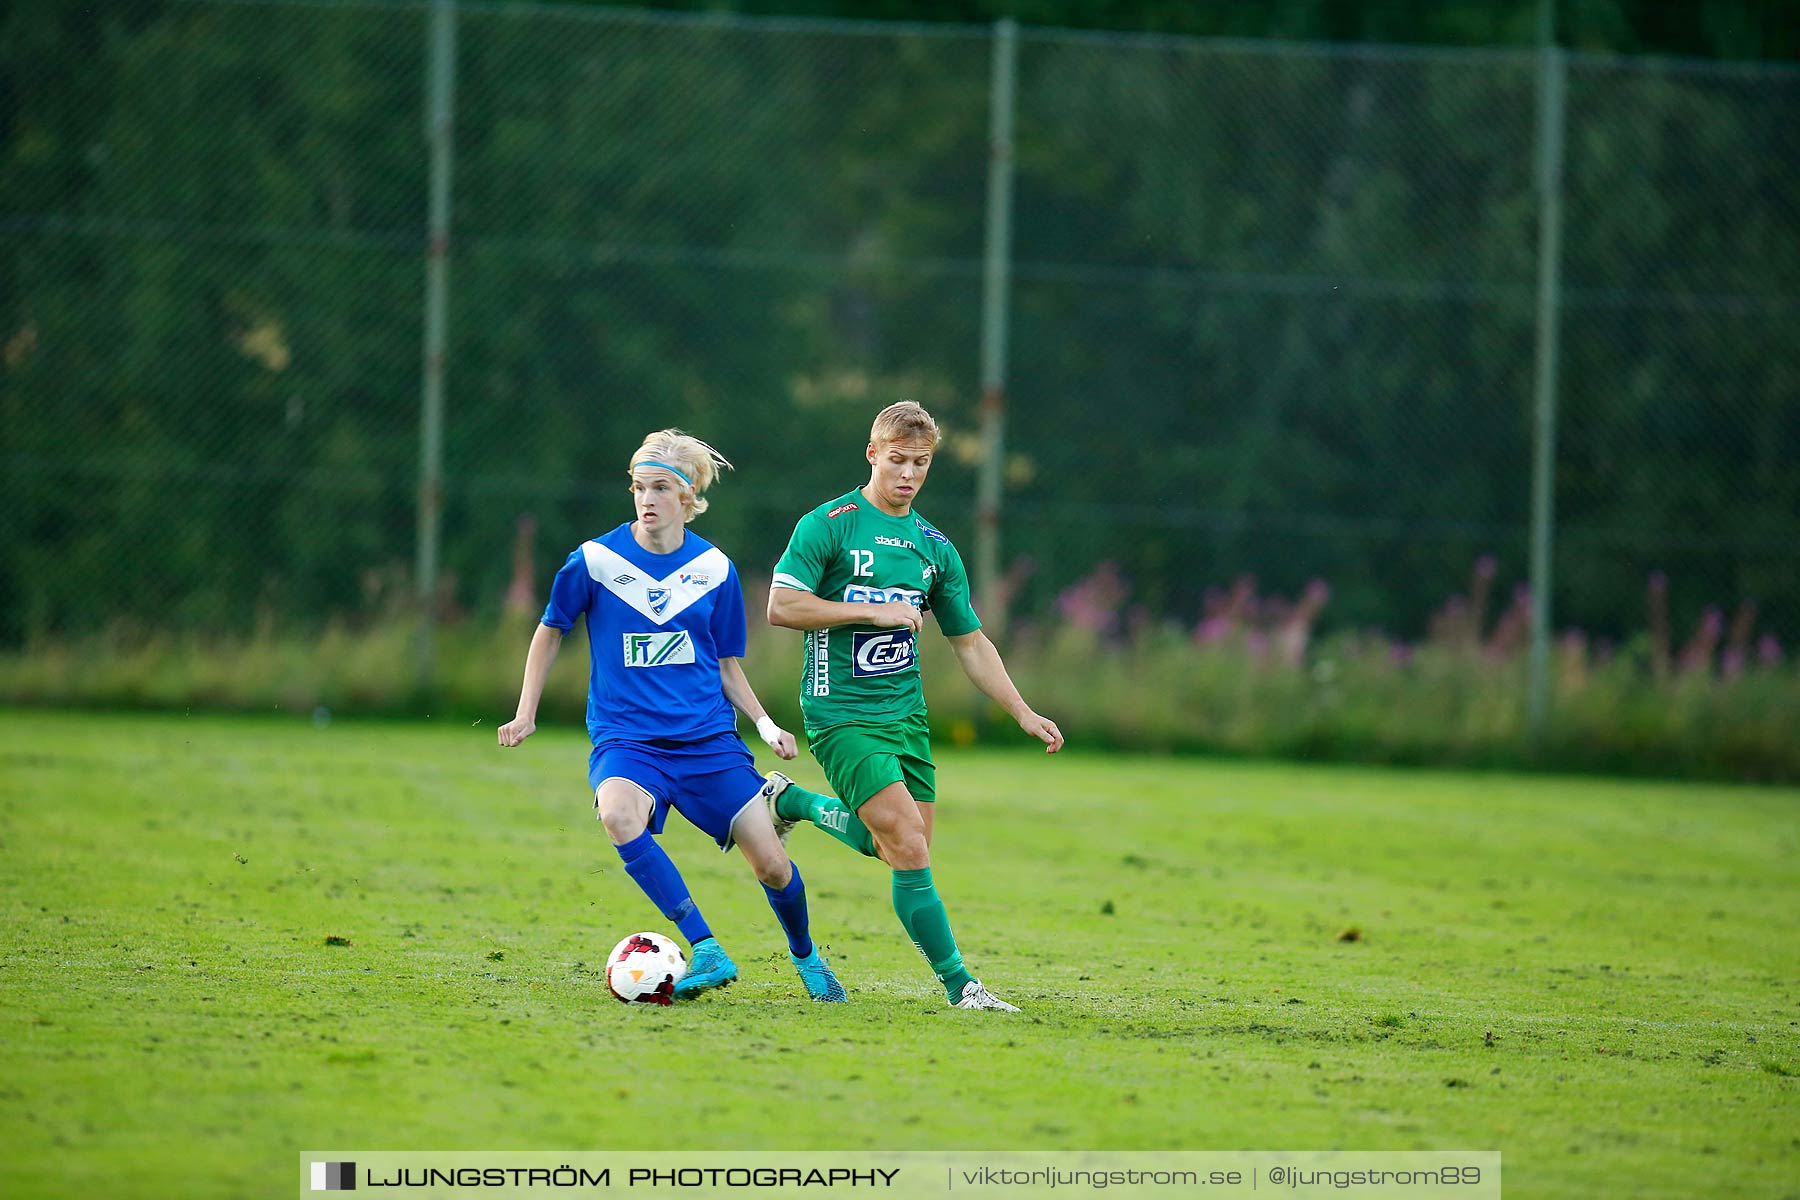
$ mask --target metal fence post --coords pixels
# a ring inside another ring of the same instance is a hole
[[[1528,700],[1529,731],[1533,749],[1542,745],[1549,716],[1549,669],[1555,460],[1560,289],[1561,203],[1566,97],[1566,62],[1555,40],[1555,0],[1541,0],[1538,76],[1537,185],[1539,203],[1530,562],[1531,595]]]
[[[419,672],[420,686],[429,686],[433,671],[437,576],[441,530],[444,385],[452,172],[455,68],[456,12],[453,0],[433,0],[429,21],[428,98],[426,132],[430,161],[429,219],[423,347],[416,577],[421,616]]]
[[[975,589],[978,597],[994,598],[999,578],[1000,511],[1005,451],[1004,444],[1005,388],[1009,312],[1012,199],[1014,163],[1013,140],[1017,52],[1017,24],[1006,17],[995,23],[991,65],[990,134],[985,245],[980,413],[983,456],[978,479]],[[992,622],[1003,623],[1005,615],[996,608],[989,616]]]

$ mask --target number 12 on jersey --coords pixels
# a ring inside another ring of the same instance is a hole
[[[852,560],[852,569],[854,577],[863,578],[873,577],[873,565],[874,555],[871,550],[851,549],[849,553]]]

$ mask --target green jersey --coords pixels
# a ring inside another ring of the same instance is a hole
[[[969,585],[962,558],[946,536],[915,513],[896,518],[881,511],[857,489],[818,507],[801,518],[774,572],[773,586],[809,592],[829,601],[875,604],[901,600],[934,614],[947,637],[967,634],[982,627],[970,603]],[[856,624],[807,632],[801,698],[806,730],[809,734],[845,723],[886,724],[925,711],[916,637],[910,630]]]

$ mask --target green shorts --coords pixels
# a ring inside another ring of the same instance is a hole
[[[810,751],[823,770],[834,792],[852,812],[885,787],[897,782],[904,783],[915,801],[935,803],[935,767],[931,757],[930,737],[926,715],[922,712],[889,725],[848,724],[835,726],[809,735]]]

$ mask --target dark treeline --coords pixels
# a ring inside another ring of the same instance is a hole
[[[1226,0],[764,0],[665,0],[636,7],[683,11],[980,24],[1008,16],[1025,24],[1075,29],[1157,33],[1206,38],[1241,38],[1468,47],[1535,46],[1539,36],[1541,0],[1281,0],[1269,3],[1233,3]],[[1795,0],[1553,0],[1557,43],[1577,51],[1631,55],[1650,54],[1752,61],[1792,61],[1800,57],[1800,3]]]
[[[1290,597],[1319,577],[1333,589],[1325,620],[1413,635],[1484,554],[1498,555],[1502,587],[1524,574],[1536,284],[1534,7],[1425,4],[787,6],[782,11],[978,22],[1005,11],[1035,25],[1513,49],[1325,52],[1281,43],[1132,42],[1026,29],[1020,43],[1005,544],[1023,612],[1049,611],[1067,584],[1114,560],[1146,615],[1193,621],[1207,589],[1247,573]],[[11,6],[0,38],[0,642],[127,621],[192,627],[375,611],[404,594],[414,548],[426,192],[422,5],[85,4]],[[990,42],[979,28],[873,32],[485,4],[459,20],[444,545],[448,604],[489,611],[512,578],[516,521],[536,518],[531,574],[541,581],[571,545],[626,516],[621,460],[648,427],[680,423],[738,460],[704,526],[753,576],[773,561],[799,511],[858,482],[869,414],[902,395],[931,405],[953,432],[923,509],[972,551]],[[1752,600],[1778,632],[1800,632],[1800,218],[1800,92],[1793,69],[1579,60],[1568,74],[1557,619],[1619,634],[1644,625],[1646,578],[1665,571],[1677,624]],[[1574,0],[1561,6],[1559,40],[1578,48],[1742,58],[1792,56],[1793,6],[1678,6]]]

